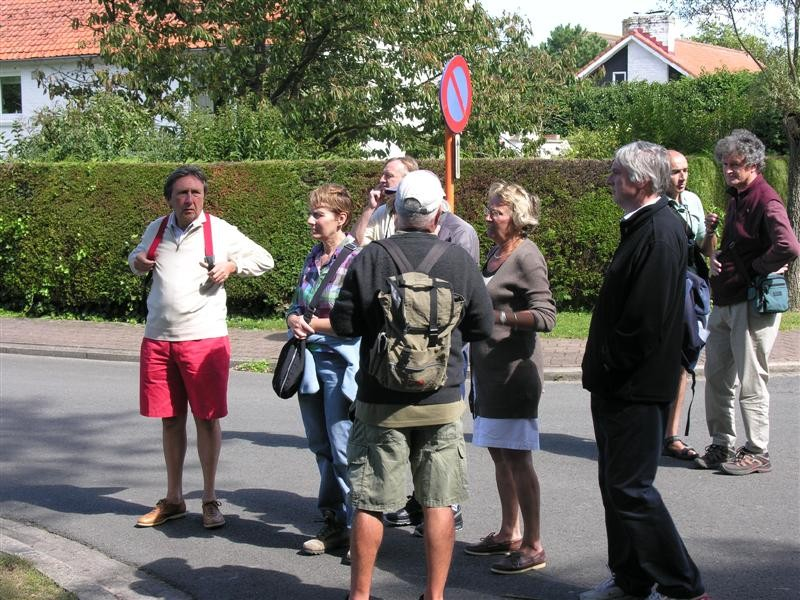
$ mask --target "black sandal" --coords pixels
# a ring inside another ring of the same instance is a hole
[[[699,455],[695,449],[688,445],[678,436],[670,436],[665,438],[662,453],[663,456],[668,456],[680,460],[684,460],[688,461],[693,460],[699,456]],[[680,442],[683,447],[679,449],[672,448],[671,445],[675,442]]]

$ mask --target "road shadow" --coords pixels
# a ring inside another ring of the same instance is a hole
[[[145,507],[140,504],[110,497],[127,489],[123,487],[82,487],[64,484],[49,484],[47,485],[3,485],[0,489],[0,502],[14,501],[43,507],[58,512],[65,513],[94,515],[105,514],[134,515],[139,516],[153,507]]]
[[[345,589],[305,583],[294,575],[274,570],[233,565],[193,568],[184,559],[171,557],[156,560],[141,566],[141,570],[167,582],[196,598],[217,598],[227,600],[286,599],[341,600],[346,593]],[[132,590],[147,595],[148,587],[146,579],[131,585]]]
[[[556,433],[542,433],[540,436],[540,444],[542,451],[560,455],[586,459],[596,461],[597,459],[597,448],[595,440],[592,438]]]
[[[223,430],[222,435],[222,440],[241,440],[248,441],[258,446],[275,448],[280,447],[306,449],[308,448],[308,442],[306,437],[294,435],[263,432],[237,431]]]

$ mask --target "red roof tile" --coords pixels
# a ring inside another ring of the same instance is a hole
[[[99,53],[99,47],[92,31],[85,27],[73,30],[72,23],[74,19],[84,20],[92,10],[100,7],[90,0],[1,0],[0,5],[0,61],[95,55]]]

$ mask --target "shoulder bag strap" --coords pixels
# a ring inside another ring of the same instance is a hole
[[[325,288],[336,273],[338,269],[345,259],[355,250],[356,246],[352,243],[348,243],[340,250],[335,261],[330,265],[326,274],[317,288],[315,293],[305,309],[304,319],[308,322],[314,316],[318,302]]]
[[[735,248],[735,242],[731,241],[725,250],[729,252],[733,259],[736,267],[740,272],[744,278],[744,281],[749,284],[751,282],[751,278],[741,258]]]

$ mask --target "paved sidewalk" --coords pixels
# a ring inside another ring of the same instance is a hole
[[[0,353],[11,353],[105,360],[137,361],[144,326],[132,324],[65,320],[16,318],[0,317]],[[574,380],[580,378],[580,366],[584,350],[585,339],[542,338],[545,376],[548,380]],[[231,329],[232,363],[237,364],[258,360],[275,361],[285,340],[285,333]],[[780,333],[770,357],[771,372],[800,372],[800,330]],[[702,374],[703,355],[697,374]]]

